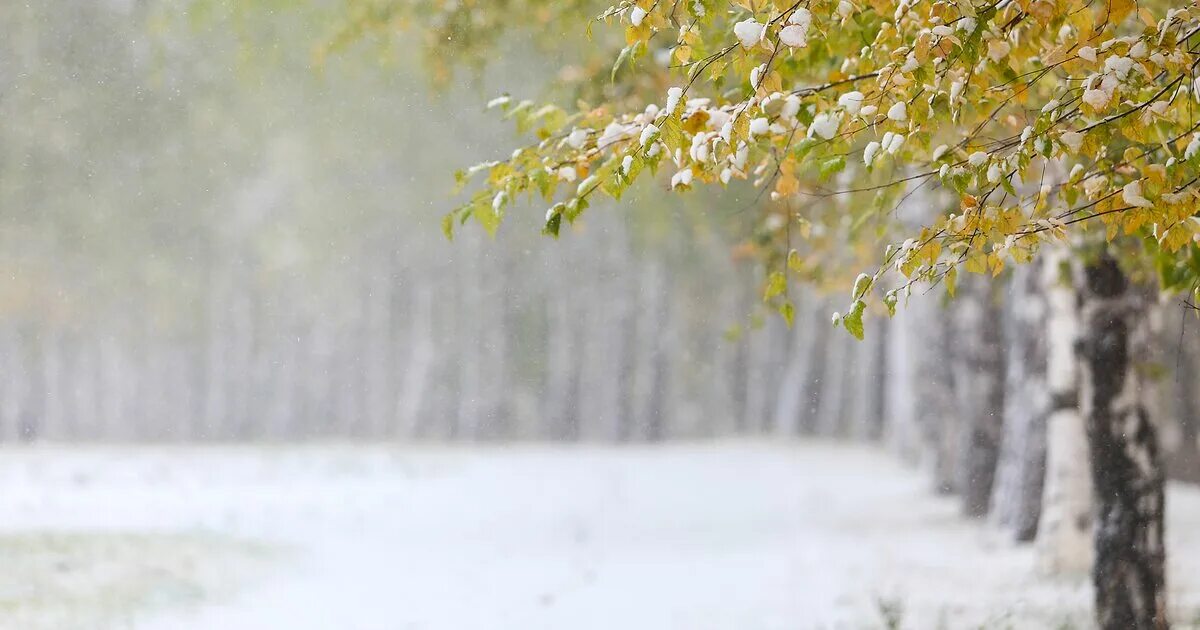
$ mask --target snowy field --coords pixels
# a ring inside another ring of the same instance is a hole
[[[474,449],[391,449],[380,447],[39,448],[1,451],[0,481],[0,628],[41,628],[439,630],[506,629],[749,630],[831,628],[1089,628],[1087,580],[1037,578],[1030,549],[1013,547],[982,525],[959,519],[952,501],[931,496],[924,478],[876,450],[842,445],[737,443],[629,448],[498,447]],[[1170,496],[1173,603],[1178,628],[1200,620],[1200,491],[1175,486]]]

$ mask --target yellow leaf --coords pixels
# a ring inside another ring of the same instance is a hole
[[[775,189],[780,195],[785,196],[791,195],[797,193],[799,190],[799,181],[794,175],[788,174],[780,176],[777,181]]]
[[[1149,217],[1148,213],[1138,210],[1136,211],[1133,210],[1122,213],[1124,216],[1124,233],[1128,235],[1132,234],[1148,222]]]
[[[1135,0],[1106,0],[1104,4],[1096,7],[1097,18],[1096,20],[1097,30],[1101,30],[1105,27],[1111,28],[1120,24],[1136,7]]]
[[[1157,19],[1153,13],[1146,7],[1143,7],[1139,10],[1138,15],[1145,25],[1153,28],[1157,28]]]
[[[968,273],[976,273],[981,274],[987,272],[987,258],[985,254],[981,253],[977,253],[967,257],[963,266]]]
[[[647,22],[643,22],[641,25],[637,26],[630,25],[626,27],[625,34],[626,45],[631,45],[637,42],[643,42],[648,41],[652,33],[651,27]]]
[[[782,79],[778,72],[772,71],[768,76],[761,79],[757,89],[756,93],[762,96],[776,92],[782,91]]]
[[[687,133],[693,135],[704,129],[710,117],[709,113],[705,110],[699,109],[689,116],[683,122],[682,129]]]
[[[994,252],[988,255],[988,263],[992,271],[992,277],[996,277],[1003,271],[1005,264],[1003,258],[1002,258]]]

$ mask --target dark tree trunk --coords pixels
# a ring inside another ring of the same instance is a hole
[[[1104,254],[1085,268],[1085,297],[1080,351],[1083,363],[1083,411],[1086,421],[1096,506],[1094,580],[1097,623],[1102,630],[1167,629],[1166,607],[1164,529],[1164,477],[1156,431],[1143,400],[1135,359],[1140,344],[1144,344],[1146,299],[1130,287],[1130,283],[1114,259]]]

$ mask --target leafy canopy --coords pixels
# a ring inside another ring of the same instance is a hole
[[[556,236],[600,195],[618,199],[638,179],[660,171],[672,192],[749,182],[763,198],[764,224],[780,246],[763,248],[780,265],[767,279],[764,298],[790,320],[786,274],[814,275],[823,268],[862,262],[838,250],[850,243],[876,244],[874,263],[854,281],[847,313],[833,319],[859,338],[867,301],[881,302],[890,311],[917,286],[944,284],[952,294],[958,272],[999,274],[1007,264],[1028,262],[1047,241],[1116,239],[1146,267],[1157,269],[1165,289],[1196,289],[1200,274],[1198,192],[1200,153],[1199,7],[1194,3],[1062,0],[636,0],[609,6],[596,19],[602,28],[621,29],[624,45],[614,55],[600,102],[568,108],[502,96],[489,102],[533,139],[504,159],[482,163],[457,174],[460,184],[474,191],[443,220],[446,235],[471,218],[494,233],[512,202],[525,195],[547,203],[544,232]],[[918,225],[897,219],[896,208],[917,192],[938,207]],[[647,77],[656,77],[669,89],[646,97]],[[512,3],[534,10],[538,2]]]

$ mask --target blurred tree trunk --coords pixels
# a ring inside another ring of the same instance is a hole
[[[22,440],[24,422],[23,415],[28,403],[30,387],[29,368],[29,358],[23,343],[20,322],[11,320],[3,327],[3,354],[4,378],[3,399],[0,399],[0,423],[0,440]]]
[[[599,263],[586,280],[589,285],[587,293],[588,302],[581,313],[582,320],[581,351],[579,371],[582,385],[578,394],[581,418],[580,437],[587,439],[613,440],[619,433],[618,423],[620,414],[619,363],[623,332],[620,328],[620,260],[627,255],[624,233],[619,227],[598,219],[595,232],[588,237]]]
[[[713,366],[715,375],[711,392],[715,399],[712,405],[712,411],[720,417],[726,434],[736,434],[740,425],[739,414],[742,404],[742,391],[743,375],[737,371],[743,359],[742,346],[743,342],[739,324],[745,304],[738,290],[721,290],[715,300],[719,305],[715,312],[720,329],[713,329]],[[737,276],[736,269],[718,279],[722,287],[727,287]]]
[[[37,332],[31,323],[22,323],[20,334],[20,342],[29,377],[25,383],[24,391],[26,399],[21,411],[18,429],[18,435],[21,441],[29,442],[38,439],[41,434],[41,423],[45,402],[44,394],[46,386],[45,379],[45,370],[40,368],[45,359],[37,343]]]
[[[1090,536],[1092,525],[1092,495],[1086,434],[1083,418],[1079,410],[1079,372],[1075,346],[1080,334],[1079,294],[1076,288],[1076,261],[1064,247],[1044,251],[1040,276],[1047,306],[1046,333],[1047,373],[1050,407],[1047,423],[1047,450],[1042,509],[1036,541],[1038,563],[1043,571],[1052,574],[1067,574],[1085,572],[1091,567],[1093,551]]]
[[[385,249],[382,255],[376,254],[385,261],[372,267],[366,282],[364,300],[365,322],[358,342],[364,359],[364,413],[365,423],[363,435],[374,437],[386,435],[394,417],[393,411],[394,391],[392,363],[392,294],[393,288],[392,267],[388,262],[388,255]]]
[[[951,355],[954,365],[959,415],[962,422],[960,435],[962,460],[958,468],[958,483],[964,515],[976,517],[985,515],[988,511],[999,455],[1003,425],[1005,364],[1003,330],[1003,311],[1000,281],[980,275],[971,275],[961,283],[956,301],[956,330],[954,351]]]
[[[253,385],[255,325],[254,292],[247,279],[235,280],[231,301],[223,306],[229,310],[230,324],[227,341],[229,350],[223,358],[223,377],[229,382],[225,424],[222,428],[227,436],[237,439],[247,438],[251,423],[250,412]]]
[[[1152,334],[1145,323],[1149,299],[1134,287],[1114,259],[1105,254],[1085,266],[1081,345],[1082,365],[1082,405],[1086,423],[1097,509],[1093,577],[1097,623],[1102,630],[1167,628],[1166,605],[1164,529],[1164,476],[1156,429],[1151,421],[1137,369],[1138,357],[1144,357]]]
[[[1035,537],[1041,510],[1046,448],[1046,423],[1050,408],[1050,397],[1046,382],[1047,356],[1047,306],[1039,267],[1044,260],[1014,269],[1009,312],[1008,359],[1006,363],[1006,389],[1004,413],[1004,431],[991,508],[992,519],[1000,526],[1013,532],[1017,541],[1031,541]]]
[[[463,250],[463,260],[458,261],[457,278],[457,288],[458,306],[454,339],[456,343],[455,356],[458,366],[458,391],[456,417],[452,439],[477,440],[483,407],[481,399],[484,376],[482,370],[483,339],[481,330],[484,323],[481,312],[483,290],[481,286],[483,237],[477,233],[461,239],[458,246]]]
[[[840,434],[845,412],[843,390],[845,385],[847,365],[846,357],[850,343],[858,343],[853,338],[841,331],[826,331],[831,337],[826,345],[820,395],[820,403],[818,407],[816,427],[818,436],[831,436]]]
[[[829,348],[831,343],[836,343],[827,314],[832,312],[827,301],[822,300],[817,308],[820,315],[815,317],[812,326],[813,342],[808,349],[807,364],[805,375],[806,396],[801,400],[800,421],[801,432],[805,435],[815,435],[819,431],[822,409],[827,403],[824,394],[825,388],[824,384],[829,371]]]
[[[891,323],[887,317],[873,318],[869,323],[870,328],[865,339],[853,345],[853,358],[850,382],[845,391],[849,412],[847,420],[848,434],[859,440],[874,442],[881,438],[886,414],[885,404],[888,388],[887,358],[888,339]]]
[[[762,326],[749,332],[746,338],[746,386],[745,403],[740,416],[741,423],[737,430],[741,434],[750,434],[755,432],[762,424],[770,409],[770,363],[769,358],[772,340],[767,322],[764,321]]]
[[[796,435],[800,433],[810,389],[808,378],[810,357],[806,350],[814,343],[813,337],[817,332],[815,319],[820,318],[820,314],[814,305],[814,301],[804,294],[798,301],[796,318],[790,333],[791,341],[789,354],[786,366],[781,377],[781,382],[775,405],[773,425],[775,432],[782,435]]]
[[[672,346],[669,327],[672,313],[670,285],[667,281],[666,273],[660,262],[651,265],[649,290],[653,300],[647,311],[645,330],[647,335],[644,345],[646,355],[641,392],[645,402],[643,413],[645,438],[652,442],[662,441],[669,435],[670,410],[667,402],[669,382],[671,376],[669,363]]]
[[[569,293],[569,279],[566,275],[562,249],[554,246],[551,256],[551,266],[557,269],[550,284],[552,288],[546,302],[548,326],[546,348],[547,352],[542,413],[545,435],[555,439],[573,439],[577,438],[576,375],[578,367],[576,359],[576,320]]]
[[[872,359],[864,386],[872,392],[871,402],[866,411],[865,438],[873,442],[881,441],[886,431],[889,410],[888,393],[891,389],[891,337],[895,327],[891,318],[880,318],[872,355]]]
[[[510,404],[514,391],[512,386],[514,365],[508,344],[512,317],[510,313],[509,298],[505,280],[514,276],[509,257],[494,241],[490,241],[481,276],[484,282],[481,313],[488,313],[491,317],[479,317],[479,335],[482,351],[481,422],[478,438],[495,440],[511,436],[514,429]]]
[[[429,285],[421,284],[410,289],[412,304],[408,327],[406,348],[408,353],[401,375],[398,402],[398,423],[400,434],[406,437],[420,437],[419,427],[424,426],[423,414],[427,412],[426,396],[429,377],[432,370],[435,355],[433,320],[433,291]]]
[[[921,327],[918,337],[920,341],[917,395],[919,411],[932,452],[933,483],[936,491],[943,494],[959,492],[961,479],[959,472],[962,457],[960,435],[963,422],[959,416],[955,391],[960,386],[952,358],[955,354],[957,332],[953,324],[952,309],[940,308],[931,314],[927,324]]]
[[[1197,401],[1198,380],[1196,375],[1200,373],[1200,334],[1194,327],[1196,323],[1195,313],[1189,309],[1181,312],[1179,335],[1173,339],[1177,354],[1172,375],[1174,406],[1174,416],[1177,420],[1178,442],[1167,454],[1167,468],[1170,477],[1200,484],[1200,405]],[[1168,329],[1167,336],[1175,336]]]
[[[41,426],[38,434],[39,438],[61,439],[65,437],[66,423],[64,406],[65,394],[62,332],[57,324],[51,324],[40,336],[39,350],[42,357],[42,386],[40,393],[43,398]]]
[[[618,366],[618,388],[619,394],[617,423],[615,429],[615,437],[618,442],[628,442],[634,439],[636,432],[636,417],[637,411],[636,392],[637,382],[636,371],[638,362],[637,357],[639,349],[638,330],[638,317],[640,306],[640,286],[636,280],[639,263],[631,252],[624,268],[627,280],[621,283],[619,325],[621,332],[620,344],[615,350],[619,353]]]

